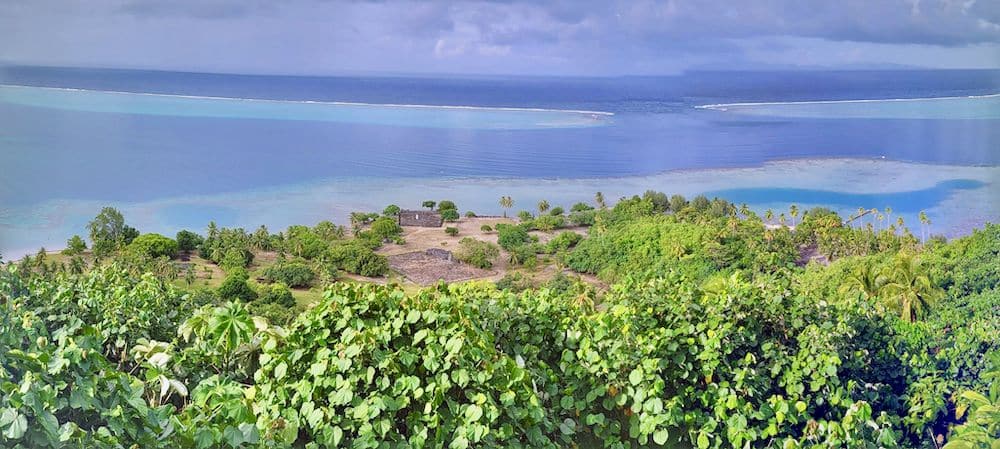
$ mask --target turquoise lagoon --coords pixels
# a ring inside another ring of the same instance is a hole
[[[222,226],[267,226],[272,230],[324,220],[346,223],[350,211],[377,211],[391,203],[414,209],[424,200],[452,199],[464,211],[499,215],[498,197],[509,194],[516,210],[532,210],[539,200],[567,207],[578,201],[591,201],[598,190],[611,200],[653,189],[671,194],[720,196],[760,211],[826,206],[848,215],[860,208],[890,208],[916,230],[920,210],[932,217],[931,233],[957,236],[1000,218],[1000,103],[997,72],[777,73],[701,73],[670,77],[594,79],[541,78],[517,79],[309,78],[91,70],[32,69],[20,72],[0,69],[0,252],[6,260],[44,248],[59,249],[72,234],[85,234],[86,223],[105,205],[116,206],[139,230],[171,235],[180,229],[204,230],[210,219]]]
[[[25,106],[85,112],[203,118],[285,120],[298,120],[373,125],[468,129],[505,129],[518,130],[542,128],[600,126],[610,120],[612,113],[599,111],[441,105],[378,104],[347,102],[281,100],[142,93],[9,85],[0,85],[0,102]]]
[[[592,202],[594,193],[600,191],[610,200],[652,189],[692,196],[702,193],[721,196],[738,203],[747,202],[759,214],[770,208],[777,213],[787,212],[792,203],[803,209],[818,206],[830,207],[846,217],[860,208],[893,208],[892,221],[901,216],[914,233],[919,233],[918,213],[926,209],[932,220],[931,233],[957,236],[1000,216],[1000,167],[942,166],[878,160],[827,159],[774,162],[750,168],[687,170],[635,177],[567,179],[413,178],[390,180],[363,178],[340,178],[308,183],[219,194],[160,199],[151,201],[115,203],[133,225],[147,232],[172,233],[181,228],[202,229],[205,225],[204,217],[211,216],[221,225],[254,227],[266,223],[274,231],[292,225],[345,217],[353,210],[377,210],[391,203],[413,208],[426,199],[453,199],[463,211],[471,210],[481,214],[500,214],[497,198],[509,194],[515,201],[514,210],[531,209],[542,199],[567,208],[577,201]],[[5,254],[28,253],[38,247],[14,247],[11,242],[45,240],[50,248],[59,246],[69,234],[82,233],[86,223],[107,201],[56,200],[34,207],[6,209],[0,223],[9,241]]]

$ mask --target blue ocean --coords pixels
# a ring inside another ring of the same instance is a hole
[[[140,230],[172,234],[182,227],[202,231],[210,219],[226,226],[277,228],[328,219],[343,223],[352,210],[379,210],[389,203],[416,208],[423,199],[454,199],[462,210],[497,214],[499,195],[512,195],[516,209],[529,209],[541,199],[567,206],[602,191],[609,198],[655,189],[670,193],[719,195],[760,210],[822,205],[844,211],[890,207],[911,219],[923,209],[931,215],[934,233],[957,236],[1000,217],[1000,70],[915,71],[690,72],[676,76],[611,78],[370,76],[295,77],[62,68],[0,67],[0,251],[6,259],[42,247],[59,247],[104,205],[115,205]]]

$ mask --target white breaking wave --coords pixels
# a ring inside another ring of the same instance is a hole
[[[964,96],[936,97],[908,98],[877,99],[826,100],[800,101],[778,102],[751,102],[727,103],[700,105],[695,106],[696,109],[706,109],[725,110],[729,108],[740,107],[767,106],[798,105],[825,104],[875,103],[886,102],[916,102],[946,100],[981,99],[995,98],[1000,97],[1000,93],[992,94]]]
[[[36,86],[5,84],[0,84],[0,88],[38,89],[42,90],[124,95],[137,95],[170,98],[180,98],[202,100],[214,100],[237,101],[289,104],[311,104],[337,106],[370,107],[377,108],[407,108],[430,109],[524,112],[566,113],[592,115],[613,116],[615,113],[604,111],[578,110],[536,108],[500,107],[460,105],[436,105],[350,102],[334,101],[265,99],[257,98],[224,97],[140,92],[115,91],[61,87]]]

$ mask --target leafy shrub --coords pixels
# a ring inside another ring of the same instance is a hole
[[[579,202],[574,204],[571,208],[571,212],[581,212],[591,210],[595,209],[594,208],[594,207],[582,202]]]
[[[178,244],[177,242],[162,235],[153,233],[139,235],[128,245],[128,249],[136,254],[140,254],[151,258],[164,257],[172,258],[176,256],[178,249]]]
[[[294,323],[284,343],[266,350],[256,377],[259,387],[256,394],[262,428],[275,429],[272,436],[284,445],[302,445],[311,440],[322,446],[374,447],[380,444],[450,447],[552,447],[553,440],[569,442],[543,410],[527,372],[513,356],[499,351],[490,333],[474,326],[482,312],[463,291],[450,288],[443,294],[424,293],[408,299],[383,287],[354,286],[335,289]],[[318,379],[310,384],[311,395],[297,394],[304,379]]]
[[[393,204],[389,204],[391,205],[386,206],[382,212],[384,216],[390,217],[394,217],[398,216],[401,210],[400,206]]]
[[[670,209],[670,203],[666,193],[651,190],[647,190],[643,195],[643,199],[653,204],[654,211],[662,213]]]
[[[443,212],[447,210],[455,210],[457,214],[457,208],[456,204],[452,201],[448,200],[441,200],[437,205],[439,212]]]
[[[198,250],[201,257],[212,261],[225,268],[241,267],[245,268],[252,263],[254,256],[252,251],[251,242],[255,239],[242,228],[217,228],[213,222],[209,224],[208,233]]]
[[[477,240],[469,237],[466,237],[460,240],[458,249],[455,254],[456,259],[482,269],[488,269],[492,267],[495,259],[499,256],[499,248],[494,244]]]
[[[452,236],[457,236],[459,232],[458,228],[454,227],[446,227],[444,231],[447,235]]]
[[[337,267],[351,273],[369,277],[374,277],[383,276],[389,272],[388,261],[385,257],[375,253],[371,248],[357,241],[352,241],[347,243],[334,246],[329,253],[329,260]]]
[[[427,200],[422,202],[422,207],[424,207],[430,209],[434,209],[434,208],[437,203],[431,200]]]
[[[330,241],[343,239],[345,236],[345,230],[343,226],[336,225],[330,221],[324,220],[315,225],[312,230],[319,238],[325,241]]]
[[[549,214],[553,216],[559,216],[563,215],[565,211],[562,207],[556,206],[549,211]]]
[[[387,217],[383,217],[375,220],[372,224],[370,229],[375,238],[376,238],[380,241],[390,241],[394,238],[402,234],[403,230],[402,228],[395,219]]]
[[[676,212],[683,210],[687,206],[688,202],[685,197],[681,195],[675,194],[670,197],[669,204],[669,210]]]
[[[280,282],[288,286],[297,288],[310,286],[316,276],[314,270],[304,263],[298,262],[279,262],[265,269],[262,274],[264,279],[270,283]]]
[[[279,281],[269,285],[261,286],[258,298],[254,301],[258,303],[276,304],[288,308],[292,308],[296,306],[296,302],[288,285]]]
[[[530,222],[530,224],[533,228],[545,232],[549,232],[555,229],[565,227],[565,218],[560,215],[541,215]]]
[[[196,233],[186,230],[182,230],[176,233],[175,239],[177,243],[179,251],[193,251],[203,244],[204,238]]]
[[[312,229],[305,226],[290,226],[285,233],[284,249],[289,253],[295,256],[310,260],[317,258],[325,252],[329,247],[329,243]]]
[[[441,211],[441,215],[443,220],[448,222],[452,222],[456,221],[460,218],[457,209],[445,209]]]
[[[523,265],[530,268],[536,266],[537,260],[537,250],[534,245],[522,244],[523,245],[516,246],[508,250],[510,254],[510,263],[513,265]]]
[[[370,252],[362,255],[357,262],[357,274],[368,277],[380,277],[388,274],[389,270],[388,259],[384,256]]]
[[[241,269],[246,268],[251,264],[254,257],[253,254],[250,250],[244,248],[230,247],[225,253],[219,264],[224,270]]]
[[[475,218],[477,215],[472,211],[468,211],[465,213],[465,217],[470,218]]]
[[[129,244],[139,235],[138,231],[125,223],[123,215],[117,209],[110,207],[104,207],[96,217],[88,223],[89,236],[92,243],[94,254],[98,257],[102,257]]]
[[[587,210],[572,212],[568,218],[571,223],[576,226],[592,226],[596,223],[597,211],[592,208]]]
[[[0,411],[0,446],[14,448],[81,447],[137,447],[166,448],[161,436],[169,433],[172,405],[151,406],[144,398],[145,386],[141,380],[121,371],[103,353],[105,341],[97,327],[75,318],[63,323],[48,323],[40,316],[29,311],[15,310],[6,297],[0,303],[0,315],[19,316],[17,320],[0,319]],[[0,282],[0,289],[6,290],[4,282]]]
[[[498,223],[495,228],[498,235],[498,244],[504,249],[509,251],[516,247],[521,246],[532,241],[526,229],[520,225],[512,225],[504,223]]]
[[[524,210],[520,211],[517,215],[518,216],[520,221],[522,222],[526,222],[532,220],[534,217],[532,213],[528,211]]]
[[[581,241],[583,237],[576,233],[571,231],[565,231],[558,234],[546,244],[548,253],[555,253],[561,251],[565,251],[572,247]]]
[[[567,263],[574,271],[595,274],[609,280],[615,280],[627,274],[634,276],[656,276],[671,270],[677,270],[695,279],[702,279],[717,269],[715,262],[704,249],[712,240],[711,231],[703,226],[672,221],[668,217],[659,216],[637,219],[595,234],[580,242],[567,258]]]
[[[87,246],[83,239],[78,235],[75,235],[67,241],[67,246],[62,252],[63,254],[72,256],[80,254],[87,249]]]
[[[527,278],[523,274],[515,272],[516,273],[506,273],[500,280],[496,281],[495,285],[498,290],[504,290],[518,293],[534,287],[534,284]]]
[[[249,285],[249,275],[244,268],[231,269],[217,291],[217,295],[224,300],[231,300],[238,299],[247,302],[251,301],[257,298],[257,292]]]
[[[485,224],[483,225],[481,225],[480,230],[485,233],[489,233],[493,231],[493,227],[491,225]]]
[[[280,325],[284,325],[291,322],[297,314],[296,302],[291,291],[288,286],[281,282],[277,282],[266,286],[261,286],[258,298],[249,304],[249,311],[254,315],[261,316],[267,318],[269,322]]]

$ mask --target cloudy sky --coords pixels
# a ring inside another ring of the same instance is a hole
[[[588,0],[448,2],[444,1],[230,0],[0,0],[0,63],[139,68],[224,72],[308,74],[366,73],[429,73],[563,75],[665,74],[693,68],[841,67],[848,68],[907,66],[942,68],[1000,68],[1000,0],[688,0],[644,1]]]

